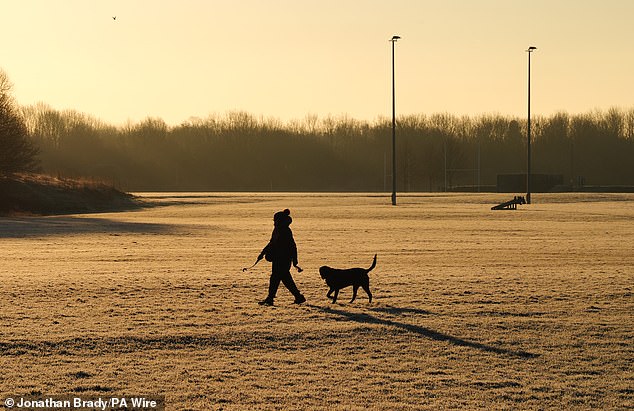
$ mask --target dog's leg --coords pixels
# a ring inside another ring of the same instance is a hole
[[[363,287],[363,288],[367,294],[369,299],[369,303],[373,302],[372,301],[372,294],[370,290],[369,284],[365,284],[361,286]]]
[[[357,295],[357,291],[359,287],[358,285],[354,285],[353,287],[353,291],[352,300],[351,298],[350,303],[354,302],[354,299],[355,301]]]
[[[332,300],[333,305],[336,301],[339,293],[339,289],[335,289],[334,295],[332,299]]]
[[[330,288],[327,294],[327,298],[332,299],[333,297],[332,298],[332,293],[335,291],[334,288]]]

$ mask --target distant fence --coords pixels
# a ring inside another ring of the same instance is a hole
[[[497,176],[497,192],[505,193],[522,192],[526,192],[526,182],[527,178],[526,174],[501,174]],[[563,186],[563,175],[557,174],[531,174],[531,192],[546,192],[557,191],[555,188]]]

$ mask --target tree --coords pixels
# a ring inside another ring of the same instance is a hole
[[[39,165],[39,161],[37,157],[38,149],[29,138],[28,131],[24,121],[22,117],[19,113],[11,93],[12,86],[5,72],[0,69],[0,174],[16,172],[35,171]]]

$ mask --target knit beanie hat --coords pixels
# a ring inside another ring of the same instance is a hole
[[[277,225],[289,226],[292,222],[292,218],[290,216],[290,212],[289,208],[279,212],[274,213],[274,224]]]

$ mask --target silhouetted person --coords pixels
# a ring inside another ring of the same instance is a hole
[[[274,214],[274,228],[270,241],[264,248],[258,257],[260,261],[263,257],[272,262],[272,273],[270,279],[267,299],[258,303],[262,305],[273,305],[274,301],[280,282],[282,282],[285,286],[295,297],[294,304],[300,304],[306,301],[305,297],[299,291],[291,275],[290,271],[291,263],[300,273],[303,270],[298,266],[297,255],[297,249],[290,226],[292,219],[290,216],[290,210],[286,209]]]

